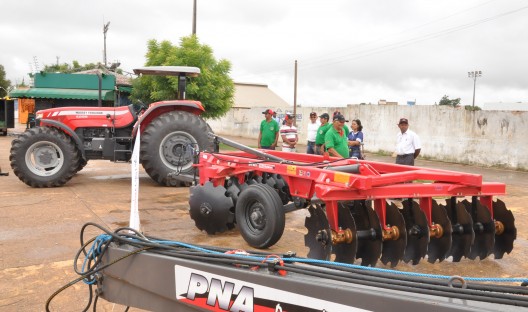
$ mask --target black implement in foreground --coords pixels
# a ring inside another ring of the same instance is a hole
[[[122,228],[116,232],[98,236],[93,249],[91,240],[82,247],[89,259],[83,275],[88,283],[96,283],[97,287],[94,305],[100,297],[111,302],[154,311],[366,311],[528,311],[528,288],[519,286],[503,286],[468,282],[459,276],[448,280],[418,277],[397,271],[385,272],[354,266],[328,262],[315,262],[311,259],[296,258],[293,253],[274,255],[258,252],[249,254],[244,251],[213,247],[194,246],[183,243],[130,234],[128,228]],[[47,307],[51,301],[60,291],[48,298]],[[81,263],[79,258],[74,263]]]

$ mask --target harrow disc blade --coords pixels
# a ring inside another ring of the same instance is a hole
[[[356,258],[362,259],[361,265],[366,266],[375,266],[381,254],[382,246],[382,234],[381,227],[378,216],[372,208],[369,201],[359,200],[353,203],[352,215],[355,222],[358,235],[358,244]]]
[[[495,236],[495,226],[488,208],[481,204],[476,197],[470,202],[466,200],[462,201],[462,203],[465,207],[467,211],[471,216],[473,220],[473,227],[475,234],[475,238],[468,257],[473,260],[479,256],[480,260],[484,259],[493,252]]]
[[[411,260],[413,265],[418,264],[421,259],[424,258],[427,253],[427,249],[429,241],[429,228],[427,219],[425,213],[419,208],[419,204],[411,199],[403,201],[403,208],[401,212],[404,218],[407,232],[407,244],[403,258],[403,261],[407,263]]]
[[[275,189],[277,189],[277,183],[275,179],[274,180],[273,176],[269,176],[266,180],[266,184],[267,184],[271,187]]]
[[[221,233],[233,227],[235,218],[234,211],[233,199],[226,195],[226,188],[222,186],[214,187],[211,182],[206,182],[203,186],[199,185],[190,187],[189,207],[190,216],[195,222],[197,228],[201,230],[205,230],[208,234],[212,235],[216,233]]]
[[[513,248],[513,242],[516,238],[517,231],[514,223],[515,219],[511,211],[506,208],[505,203],[498,199],[493,203],[493,207],[494,215],[495,220],[501,222],[504,227],[504,231],[500,234],[496,233],[495,237],[494,254],[495,259],[501,259],[505,253],[510,253]]]
[[[324,209],[319,205],[311,205],[308,209],[310,216],[305,219],[305,226],[308,230],[308,233],[304,236],[305,246],[309,248],[307,256],[309,258],[324,260],[329,260],[332,251],[331,232],[329,224]]]
[[[241,186],[236,178],[231,178],[227,181],[226,186],[226,195],[230,197],[233,201],[233,208],[236,207],[236,204],[238,200],[238,197],[242,189],[243,188],[247,187],[247,185]],[[235,218],[232,223],[228,223],[227,225],[229,229],[233,229],[235,227],[236,219],[237,218]],[[232,212],[234,213],[234,209]]]
[[[453,231],[452,238],[452,246],[447,256],[452,256],[453,262],[459,262],[462,257],[468,257],[470,253],[470,249],[475,237],[473,226],[473,221],[470,215],[466,210],[464,205],[461,203],[457,203],[447,198],[445,207],[441,205],[439,206],[444,207],[449,218],[452,222]]]
[[[261,176],[257,175],[248,175],[246,181],[246,182],[248,185],[257,184],[261,184],[263,180],[263,178]]]
[[[344,202],[339,202],[338,207],[338,225],[341,229],[349,231],[353,234],[353,239],[351,243],[341,243],[333,245],[333,252],[336,254],[335,261],[339,262],[350,263],[354,263],[355,257],[357,250],[357,245],[356,226],[349,207]]]
[[[450,221],[444,208],[440,207],[433,199],[432,204],[432,223],[437,224],[441,226],[443,232],[442,236],[438,237],[431,237],[430,240],[427,253],[428,257],[428,262],[433,263],[437,260],[442,261],[446,258],[451,248],[452,242],[452,226]]]
[[[275,180],[275,185],[271,187],[277,190],[278,194],[282,201],[283,205],[287,205],[291,198],[290,194],[289,189],[285,181],[280,175],[276,174],[272,174],[270,178],[268,179],[273,179],[274,182]]]
[[[402,258],[403,258],[407,243],[407,234],[405,222],[403,217],[394,203],[386,205],[386,220],[387,226],[393,227],[396,226],[398,230],[398,238],[394,240],[390,239],[383,241],[382,249],[381,262],[386,265],[390,261],[391,267],[395,267]]]

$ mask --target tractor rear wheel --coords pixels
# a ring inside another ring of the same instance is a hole
[[[55,128],[47,127],[31,128],[12,141],[10,153],[10,160],[13,171],[18,178],[29,186],[36,187],[56,187],[64,185],[77,171],[80,165],[80,154],[70,136]]]
[[[177,186],[184,182],[191,182],[195,168],[193,167],[194,151],[212,150],[213,140],[207,136],[210,128],[202,118],[192,113],[181,111],[172,111],[161,115],[154,119],[145,129],[141,135],[140,159],[143,166],[148,175],[155,181],[161,185],[168,186]]]

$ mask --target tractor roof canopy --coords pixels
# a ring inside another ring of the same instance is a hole
[[[196,77],[200,75],[200,69],[196,67],[180,66],[149,66],[145,67],[138,68],[133,70],[135,74],[139,75],[140,74],[150,75],[173,76],[179,76],[184,75],[188,77]]]

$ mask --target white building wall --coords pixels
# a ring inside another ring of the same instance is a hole
[[[404,117],[409,119],[410,129],[414,131],[420,136],[423,145],[421,156],[433,159],[466,164],[475,164],[487,166],[498,166],[516,169],[523,169],[528,170],[528,112],[494,111],[478,111],[474,112],[442,106],[362,105],[350,105],[345,108],[324,107],[299,107],[296,112],[300,118],[297,123],[300,136],[300,142],[306,142],[306,131],[309,113],[315,110],[319,115],[326,112],[331,116],[333,111],[337,109],[343,113],[348,120],[359,118],[364,126],[365,150],[372,152],[384,152],[393,153],[395,146],[396,136],[399,130],[397,124],[399,118]],[[221,119],[208,122],[217,134],[231,135],[257,139],[262,115],[263,108],[253,108],[249,109],[234,109]]]

